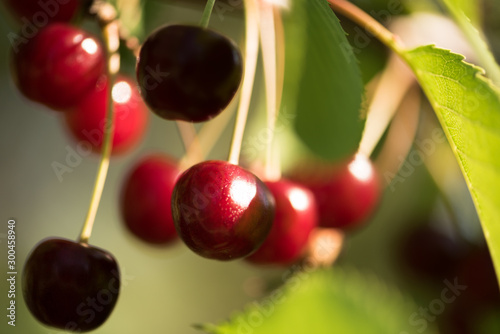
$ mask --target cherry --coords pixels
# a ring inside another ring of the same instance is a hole
[[[144,99],[153,112],[163,118],[171,120],[183,120],[193,122],[205,121],[219,114],[230,102],[238,89],[242,76],[242,57],[236,45],[229,39],[213,31],[196,26],[178,25],[167,25],[158,29],[149,36],[142,46],[137,63],[137,78]]]
[[[114,103],[114,115],[113,154],[123,153],[135,146],[141,140],[146,128],[149,113],[146,106],[142,100],[139,92],[137,88],[130,79],[123,76],[119,76],[114,85],[112,91],[112,95]],[[83,99],[75,110],[65,113],[67,125],[74,138],[78,140],[90,142],[92,149],[96,152],[100,152],[102,146],[106,121],[107,103],[107,81],[104,76],[102,82],[99,82],[94,89]]]
[[[28,98],[57,110],[64,110],[74,107],[88,92],[92,90],[105,68],[105,59],[104,52],[100,44],[96,39],[80,29],[61,23],[54,23],[39,31],[37,35],[25,43],[14,47],[12,55],[13,67],[12,73],[15,82],[20,91]]]
[[[307,189],[300,185],[284,179],[272,182],[265,182],[275,199],[276,205],[276,213],[272,228],[270,233],[260,248],[246,259],[250,262],[258,264],[281,264],[286,265],[298,260],[304,251],[310,234],[317,224],[317,209],[315,200],[313,194]]]
[[[82,6],[84,2],[87,3],[91,1],[85,0],[67,0],[63,1],[57,0],[6,0],[4,1],[13,14],[15,14],[24,24],[29,25],[44,26],[50,22],[69,22],[77,13]]]
[[[119,269],[116,261],[112,255],[99,248],[65,239],[59,238],[48,238],[40,242],[31,252],[25,264],[24,269],[22,283],[24,299],[28,308],[36,319],[46,325],[62,329],[74,331],[90,331],[104,323],[111,313],[117,301],[120,288],[120,282]]]
[[[203,257],[221,260],[231,260],[247,256],[257,249],[264,241],[271,229],[274,216],[274,199],[271,193],[264,183],[252,173],[236,165],[221,161],[206,161],[191,167],[180,176],[174,189],[172,199],[172,210],[175,226],[180,237],[191,250]]]
[[[359,154],[357,154],[352,160],[334,167],[330,166],[320,170],[316,169],[312,170],[302,170],[293,175],[291,178],[303,184],[311,190],[315,196],[318,206],[320,221],[320,226],[347,229],[351,229],[360,225],[373,213],[378,203],[381,196],[381,187],[377,172],[369,159]]]
[[[126,226],[132,233],[141,239],[149,243],[156,244],[166,244],[176,239],[177,235],[172,217],[171,204],[172,193],[179,173],[176,162],[167,156],[158,154],[153,154],[145,157],[136,165],[126,179],[122,189],[120,205],[122,216]]]

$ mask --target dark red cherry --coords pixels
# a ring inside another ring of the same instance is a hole
[[[272,182],[265,182],[275,199],[276,211],[275,217],[272,228],[270,233],[260,248],[246,259],[250,262],[258,264],[277,264],[286,265],[292,263],[297,260],[302,256],[307,244],[310,233],[317,225],[317,209],[315,200],[313,194],[307,189],[300,185],[284,179]]]
[[[4,0],[4,2],[11,11],[22,23],[24,28],[30,32],[43,27],[52,22],[69,22],[77,13],[84,3],[88,3],[88,0],[8,0]]]
[[[57,328],[77,332],[94,330],[105,322],[111,313],[117,301],[120,289],[120,276],[117,262],[111,254],[99,248],[65,239],[55,238],[49,238],[40,242],[31,252],[25,264],[22,281],[22,287],[24,299],[29,310],[37,320],[46,325]]]
[[[173,120],[183,120],[193,122],[205,121],[219,114],[230,102],[238,89],[242,76],[242,58],[237,46],[229,39],[213,31],[196,26],[178,25],[168,25],[158,29],[149,36],[142,46],[137,65],[137,79],[144,99],[153,112],[166,119]]]
[[[304,170],[293,176],[292,178],[308,187],[314,193],[318,206],[320,221],[320,226],[347,229],[351,229],[358,226],[367,220],[373,213],[381,197],[381,187],[377,172],[369,159],[359,154],[357,154],[354,158],[346,163],[319,169]]]
[[[66,24],[56,23],[50,25],[43,29],[34,37],[22,44],[13,46],[12,58],[13,64],[12,74],[15,82],[20,91],[28,98],[57,110],[64,110],[76,106],[83,97],[95,87],[96,83],[105,70],[105,57],[100,42],[86,32]]]
[[[180,176],[174,189],[172,200],[172,210],[175,226],[180,237],[191,250],[203,257],[220,260],[233,260],[247,256],[257,249],[264,241],[271,229],[274,216],[274,198],[264,183],[252,173],[236,165],[221,161],[206,161],[191,167]]]
[[[164,244],[169,243],[177,238],[177,234],[175,228],[172,216],[171,205],[171,200],[172,194],[179,172],[176,162],[168,156],[159,154],[145,156],[133,169],[126,179],[122,191],[120,205],[122,217],[128,229],[136,236],[149,243],[156,244]]]
[[[113,154],[117,154],[125,152],[133,148],[143,137],[147,124],[149,114],[146,106],[142,100],[139,92],[132,80],[123,76],[119,76],[115,82],[112,91],[112,96],[114,103],[114,117]],[[102,146],[104,131],[106,123],[107,101],[107,81],[104,77],[86,97],[81,101],[76,109],[70,112],[65,113],[66,121],[71,133],[76,140],[89,142],[95,152],[100,152]]]

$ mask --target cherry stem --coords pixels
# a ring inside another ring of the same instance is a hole
[[[403,49],[403,45],[397,36],[392,33],[368,14],[355,5],[345,0],[327,0],[332,8],[361,26],[370,33],[391,49],[397,53],[401,53]]]
[[[119,47],[119,26],[116,20],[117,15],[115,9],[109,4],[101,2],[96,2],[96,9],[100,24],[103,38],[106,49],[107,67],[106,65],[107,85],[107,100],[106,125],[104,129],[104,136],[100,162],[89,207],[85,221],[78,242],[87,244],[91,235],[100,201],[102,195],[109,166],[112,147],[112,140],[114,129],[113,119],[114,117],[114,105],[112,95],[112,90],[116,75],[120,67],[120,58],[117,52]]]
[[[215,1],[216,0],[207,0],[207,2],[203,12],[202,17],[200,21],[199,25],[204,28],[207,28],[209,23],[212,12],[214,7]]]
[[[203,153],[201,149],[200,142],[195,126],[191,123],[182,121],[176,121],[177,128],[179,132],[185,151],[184,157],[179,161],[179,165],[180,169],[184,169],[188,167],[198,161],[201,161],[203,158]]]
[[[259,46],[259,13],[257,7],[256,0],[245,0],[245,19],[246,29],[245,62],[244,75],[234,131],[228,161],[233,164],[238,164],[242,141],[248,113],[254,83]]]
[[[276,121],[279,109],[277,105],[277,89],[276,36],[273,6],[265,2],[260,2],[260,37],[263,59],[264,75],[265,79],[267,110],[267,121],[268,139],[266,152],[265,173],[265,177],[269,180],[274,179],[275,172],[273,156],[273,143]]]

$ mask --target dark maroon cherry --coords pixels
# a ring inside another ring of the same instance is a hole
[[[98,40],[81,30],[66,24],[56,23],[48,26],[40,31],[36,36],[13,48],[12,56],[14,81],[19,89],[26,97],[56,110],[65,110],[76,106],[83,97],[94,88],[99,78],[103,73],[105,68],[105,58],[103,50]]]
[[[112,143],[113,145],[112,153],[117,154],[125,152],[136,146],[143,137],[147,124],[149,113],[147,108],[140,96],[139,91],[131,79],[123,76],[118,76],[112,90],[112,97],[114,104],[114,130]],[[87,141],[95,152],[100,153],[102,146],[106,122],[107,104],[107,79],[104,77],[80,102],[78,106],[73,110],[65,113],[66,122],[71,133],[76,140],[83,141]]]
[[[4,0],[4,2],[11,11],[26,27],[25,29],[35,30],[37,28],[41,28],[52,22],[69,22],[77,13],[84,3],[88,3],[89,0],[37,0]]]
[[[193,122],[205,121],[219,114],[230,102],[238,89],[242,76],[242,58],[237,46],[229,39],[213,31],[196,26],[178,25],[167,25],[158,29],[149,36],[142,46],[137,64],[137,79],[144,99],[151,109],[162,118],[173,120],[183,120]]]
[[[65,239],[55,238],[49,238],[40,242],[31,252],[24,266],[22,285],[24,299],[28,308],[35,318],[45,325],[65,330],[79,332],[89,331],[95,329],[104,323],[111,313],[117,301],[120,289],[120,276],[117,262],[111,254],[99,248]]]
[[[274,222],[270,233],[260,248],[246,259],[250,262],[258,264],[274,264],[287,265],[296,261],[302,256],[307,244],[310,233],[317,225],[317,209],[315,200],[313,194],[307,189],[300,185],[284,179],[272,182],[265,182],[275,199],[276,211]]]
[[[222,260],[233,260],[247,256],[257,249],[264,241],[271,229],[274,216],[274,198],[264,183],[252,173],[236,165],[221,161],[206,161],[191,167],[180,176],[174,189],[172,199],[172,210],[174,221],[178,234],[188,247],[196,253],[207,258]]]
[[[160,154],[153,154],[145,157],[136,165],[126,179],[122,190],[120,206],[123,219],[128,229],[136,236],[149,243],[156,244],[166,244],[176,239],[177,235],[172,216],[171,205],[171,200],[172,194],[179,172],[176,162],[168,156]]]
[[[346,163],[342,163],[336,166],[328,166],[325,168],[317,168],[299,171],[292,178],[306,186],[313,192],[317,201],[320,219],[320,226],[347,229],[351,229],[358,226],[367,220],[376,208],[381,196],[381,187],[377,172],[369,159],[359,154],[357,154],[354,158]]]

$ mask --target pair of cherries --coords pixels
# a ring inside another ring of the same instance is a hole
[[[285,179],[264,182],[244,168],[222,161],[206,161],[193,166],[180,174],[176,162],[163,155],[150,155],[141,160],[127,177],[122,193],[121,208],[123,218],[129,230],[144,241],[155,244],[167,244],[179,236],[190,249],[203,257],[220,260],[231,260],[245,257],[249,261],[254,263],[288,265],[299,259],[305,249],[309,235],[316,226],[350,229],[365,221],[373,211],[380,197],[380,185],[372,164],[368,159],[358,155],[352,160],[335,169],[326,169],[315,178],[303,170],[291,180]]]

